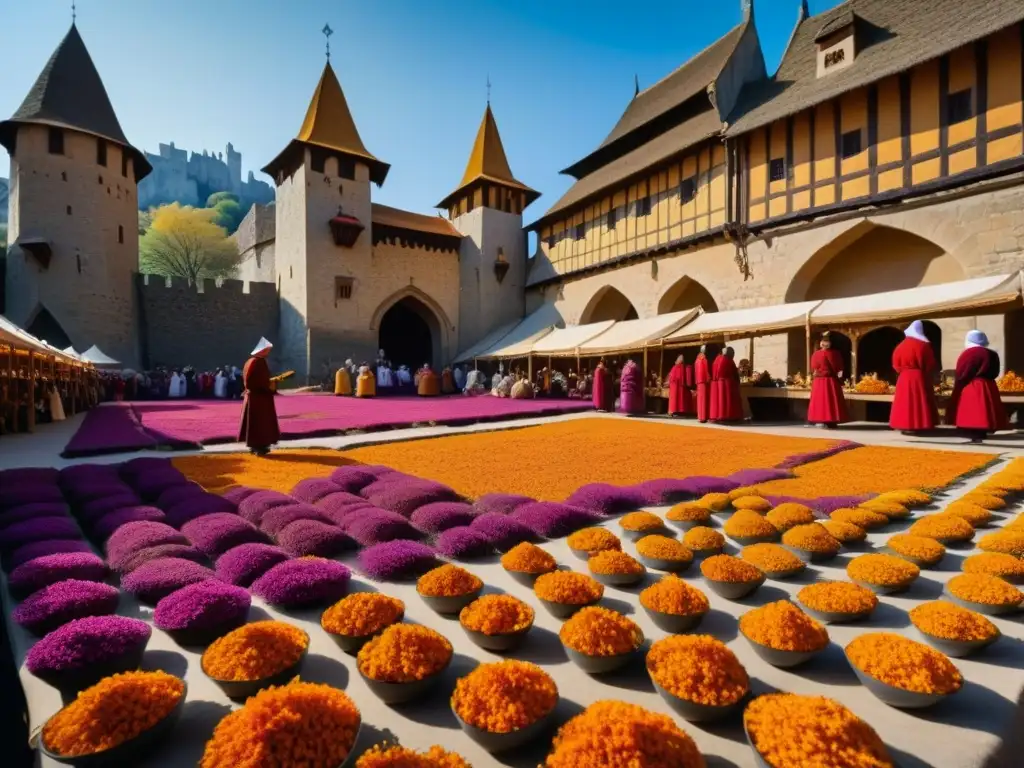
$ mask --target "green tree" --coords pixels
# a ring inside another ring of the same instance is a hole
[[[6,250],[7,244],[7,224],[0,224],[0,255]]]
[[[223,201],[230,200],[240,204],[240,198],[232,192],[224,191],[211,194],[208,198],[206,204],[206,208],[214,208]]]
[[[146,234],[152,224],[153,209],[138,212],[138,234],[140,238]]]
[[[245,215],[245,212],[236,200],[228,199],[223,199],[209,209],[215,212],[214,221],[227,232],[231,234],[235,233]]]
[[[240,259],[235,241],[215,220],[216,211],[208,208],[200,209],[172,203],[152,210],[152,224],[140,240],[140,271],[147,274],[184,278],[193,284],[201,278],[230,277],[236,272]]]

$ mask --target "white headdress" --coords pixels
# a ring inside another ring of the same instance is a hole
[[[264,351],[273,347],[273,344],[264,337],[261,337],[258,343],[251,353],[254,356]]]
[[[929,341],[924,331],[923,321],[919,320],[915,320],[905,331],[905,337],[912,338],[922,341],[927,342]]]
[[[965,344],[965,348],[980,347],[987,348],[989,345],[989,341],[985,333],[975,329],[966,334]]]

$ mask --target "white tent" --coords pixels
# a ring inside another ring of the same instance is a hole
[[[535,355],[546,356],[573,355],[581,344],[595,337],[604,333],[616,325],[616,321],[611,320],[581,325],[569,326],[565,328],[558,328],[536,341],[531,351]]]
[[[639,319],[618,322],[602,333],[579,345],[578,354],[586,356],[591,356],[638,349],[651,342],[655,342],[682,327],[696,317],[700,312],[699,307],[687,310],[660,315],[651,318]]]
[[[513,358],[525,356],[531,353],[534,342],[551,332],[559,321],[560,317],[548,304],[525,318],[511,331],[487,349],[474,355],[479,359]]]
[[[787,304],[705,313],[661,339],[667,344],[698,342],[708,338],[735,336],[740,337],[766,334],[804,327],[809,313],[822,302],[816,301]]]
[[[53,355],[58,358],[73,360],[77,362],[80,358],[67,352],[62,351],[55,348],[25,331],[0,314],[0,341],[18,347],[47,355]]]
[[[82,360],[98,366],[113,366],[120,365],[120,362],[112,358],[107,355],[95,345],[94,345],[80,355]]]
[[[73,346],[70,346],[62,350],[63,354],[76,358],[80,357],[79,353],[75,350]]]
[[[454,362],[472,361],[472,360],[496,345],[512,332],[522,321],[518,320],[511,323],[506,324],[486,335],[480,340],[471,346],[461,352],[454,358]]]

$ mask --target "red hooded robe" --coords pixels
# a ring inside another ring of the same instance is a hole
[[[279,441],[280,435],[268,363],[264,357],[251,357],[244,366],[242,375],[245,393],[238,440],[253,449],[265,449]]]
[[[892,364],[898,376],[891,412],[890,423],[892,429],[904,431],[920,431],[934,428],[938,420],[937,410],[932,383],[932,377],[937,365],[933,349],[929,342],[907,336],[894,350]]]
[[[957,360],[954,389],[946,411],[947,422],[962,429],[992,432],[1008,428],[1008,421],[995,380],[999,375],[1000,363],[998,354],[991,350],[980,346],[973,346],[963,351]]]
[[[701,353],[697,356],[694,367],[696,387],[696,413],[698,420],[702,423],[707,422],[711,416],[711,374],[709,362],[705,354]]]
[[[713,421],[722,422],[742,421],[743,417],[742,402],[740,393],[738,368],[732,358],[722,353],[715,360],[712,368],[711,399],[710,416]]]
[[[807,420],[813,424],[837,424],[849,420],[840,377],[843,370],[843,357],[839,351],[830,348],[817,350],[811,357],[810,368],[813,376]]]
[[[692,412],[692,396],[686,382],[686,372],[683,364],[677,363],[672,368],[669,375],[669,393],[668,410],[669,414],[686,414]]]

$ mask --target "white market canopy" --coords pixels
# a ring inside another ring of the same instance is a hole
[[[472,360],[496,345],[512,332],[522,321],[518,320],[502,326],[488,334],[479,341],[458,354],[454,362],[470,361]]]
[[[108,356],[98,346],[94,345],[80,355],[81,359],[98,366],[107,366],[120,365],[120,362]]]
[[[804,327],[809,313],[819,305],[819,301],[806,302],[703,313],[690,323],[663,337],[659,340],[667,344],[683,344],[721,337],[741,337],[753,335],[762,335]]]
[[[529,315],[521,321],[509,332],[488,348],[478,353],[473,357],[480,359],[514,358],[530,355],[534,342],[553,331],[560,320],[560,316],[549,306],[545,306]]]
[[[13,347],[24,349],[47,355],[52,355],[57,358],[67,361],[81,362],[79,358],[70,352],[58,350],[43,340],[36,338],[0,314],[0,341]]]
[[[534,343],[531,353],[542,356],[574,355],[578,347],[589,340],[607,331],[617,324],[614,320],[557,328]]]
[[[660,315],[650,318],[629,320],[616,323],[600,334],[579,345],[578,353],[585,356],[607,354],[641,348],[651,342],[655,342],[690,322],[700,313],[699,307],[687,310]]]

